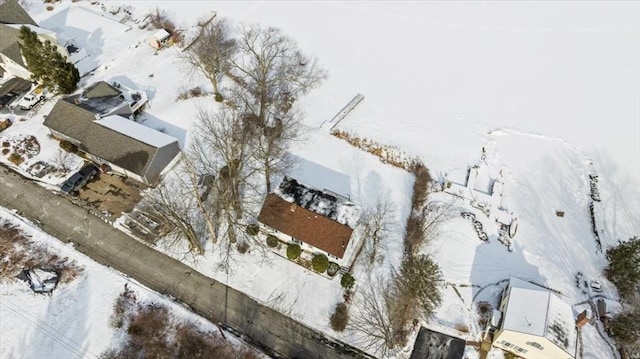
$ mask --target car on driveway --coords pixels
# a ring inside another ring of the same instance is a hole
[[[18,102],[17,106],[21,109],[27,111],[31,110],[34,106],[44,99],[46,97],[43,95],[39,95],[32,93],[26,95]]]
[[[591,280],[590,282],[590,286],[593,291],[599,293],[603,291],[603,288],[601,284],[596,280]]]
[[[18,94],[14,92],[10,92],[6,94],[1,96],[0,97],[0,108],[8,107],[15,99],[18,95]]]
[[[88,164],[81,168],[78,172],[74,173],[71,177],[64,182],[61,187],[61,191],[68,194],[73,193],[77,191],[81,188],[89,181],[98,174],[98,168],[92,164]]]

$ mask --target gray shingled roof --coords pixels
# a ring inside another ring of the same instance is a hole
[[[58,101],[47,116],[44,122],[44,125],[67,136],[75,139],[79,141],[84,137],[90,124],[96,120],[96,115],[73,104],[71,99],[63,98]]]
[[[119,96],[122,92],[108,83],[104,81],[100,81],[93,84],[89,87],[83,92],[82,97],[89,99],[95,98]]]
[[[37,24],[23,8],[19,4],[16,0],[0,0],[0,24],[28,24],[38,26]]]
[[[92,121],[81,141],[80,149],[110,162],[116,165],[139,175],[144,176],[157,150],[157,148],[122,134],[114,130],[105,127],[93,122]]]
[[[3,24],[0,24],[0,52],[15,62],[24,67],[27,65],[24,63],[20,49],[19,40],[19,30]]]
[[[10,92],[25,92],[30,89],[32,85],[31,81],[23,79],[18,77],[14,77],[5,82],[0,88],[0,97]]]
[[[64,98],[59,100],[44,121],[44,125],[71,138],[75,139],[81,143],[80,150],[89,153],[139,175],[144,176],[156,152],[157,148],[113,130],[95,123],[96,115],[84,109],[73,104],[73,98]]]

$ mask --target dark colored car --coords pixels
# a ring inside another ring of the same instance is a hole
[[[98,173],[98,168],[92,164],[88,164],[83,167],[77,172],[72,175],[67,181],[65,181],[61,187],[61,191],[64,193],[73,193],[81,188]]]
[[[11,92],[4,95],[0,96],[0,108],[6,107],[7,106],[15,100],[18,96],[18,94],[13,92]]]

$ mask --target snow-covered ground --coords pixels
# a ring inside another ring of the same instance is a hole
[[[471,338],[478,330],[473,302],[496,299],[491,284],[513,275],[539,282],[562,292],[569,305],[582,302],[591,294],[575,287],[573,276],[579,271],[605,285],[604,295],[615,299],[615,290],[600,274],[606,261],[597,248],[589,217],[589,174],[598,174],[602,202],[596,204],[600,238],[605,248],[640,232],[640,9],[639,2],[476,2],[222,2],[170,1],[144,2],[108,1],[109,8],[131,3],[135,18],[156,7],[166,10],[181,28],[187,28],[211,10],[224,17],[278,27],[298,41],[301,48],[317,57],[330,74],[324,84],[301,100],[309,131],[306,140],[291,151],[304,160],[329,168],[334,176],[322,179],[323,187],[349,193],[353,202],[365,208],[375,205],[378,197],[392,201],[397,213],[397,232],[385,241],[385,261],[375,270],[384,275],[399,262],[402,250],[402,225],[409,213],[412,177],[403,171],[384,164],[316,127],[329,120],[359,92],[366,97],[337,128],[398,148],[422,159],[437,180],[451,170],[465,169],[479,162],[483,146],[486,150],[486,167],[495,179],[502,170],[502,207],[517,216],[518,228],[511,253],[489,233],[489,243],[480,242],[469,221],[458,216],[444,225],[441,236],[426,248],[440,263],[447,285],[443,303],[430,327],[444,331],[454,331],[457,324],[468,326]],[[101,62],[86,84],[100,80],[117,81],[128,87],[145,90],[151,101],[141,123],[172,135],[185,147],[198,102],[211,99],[174,100],[182,90],[209,84],[201,77],[189,74],[177,59],[180,51],[176,46],[156,52],[145,43],[150,30],[105,31],[82,18],[70,17],[79,26],[97,32],[104,45],[95,53]],[[269,252],[266,259],[254,252],[241,257],[229,274],[218,269],[211,251],[196,260],[174,248],[174,254],[202,271],[328,334],[348,341],[348,334],[338,334],[328,328],[328,316],[342,294],[337,280],[329,281]],[[50,12],[34,1],[31,11],[37,21],[61,27],[69,2],[63,1]],[[606,358],[612,355],[594,328],[584,329],[585,358]],[[47,133],[36,125],[48,111],[47,102],[34,118],[17,123],[1,135]],[[472,211],[487,229],[496,225],[466,203],[460,209]],[[355,278],[366,278],[368,274],[356,266]],[[297,174],[312,185],[313,173]],[[450,195],[438,194],[432,198],[446,200]],[[86,1],[72,5],[92,8]]]
[[[328,318],[333,311],[335,304],[342,300],[342,289],[339,275],[331,280],[319,275],[269,251],[263,253],[255,249],[244,255],[235,254],[232,269],[227,273],[225,269],[218,266],[219,254],[225,250],[208,242],[205,255],[196,257],[185,255],[187,248],[186,243],[178,247],[171,240],[157,244],[159,248],[174,257],[186,262],[199,271],[250,295],[263,302],[312,327],[338,338],[349,335],[349,333],[340,334],[330,329]],[[399,265],[403,248],[401,230],[410,210],[410,197],[406,194],[411,192],[414,178],[406,172],[397,168],[381,164],[376,157],[355,149],[347,143],[325,133],[316,130],[308,134],[309,140],[293,150],[297,155],[306,160],[321,164],[331,173],[349,174],[348,193],[352,202],[360,204],[364,208],[375,207],[379,200],[389,201],[398,209],[395,234],[391,235],[385,243],[384,253],[385,259],[377,274],[388,276],[390,267]],[[356,268],[353,274],[357,279],[363,280],[370,275],[361,268]],[[326,156],[327,148],[342,154],[338,156]],[[294,179],[297,172],[308,168],[304,166],[293,172]]]
[[[96,262],[28,223],[4,208],[0,208],[0,223],[9,222],[17,226],[39,246],[44,247],[48,253],[57,255],[75,262],[84,271],[70,283],[61,284],[49,295],[34,293],[25,282],[15,279],[5,279],[0,284],[0,358],[96,358],[110,347],[118,347],[123,339],[109,323],[116,299],[124,290],[125,283],[134,291],[139,302],[151,302],[166,306],[177,321],[188,321],[193,323],[204,332],[218,332],[218,328],[212,323],[203,319],[181,306],[119,273]],[[227,334],[226,337],[238,344],[238,340]]]

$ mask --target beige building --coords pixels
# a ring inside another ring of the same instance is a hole
[[[511,277],[508,287],[504,291],[499,310],[494,312],[492,322],[487,331],[487,335],[493,335],[493,346],[513,353],[520,357],[527,359],[541,359],[545,358],[564,359],[572,359],[576,358],[577,336],[574,314],[571,306],[565,302],[555,293],[547,289],[529,282]]]

